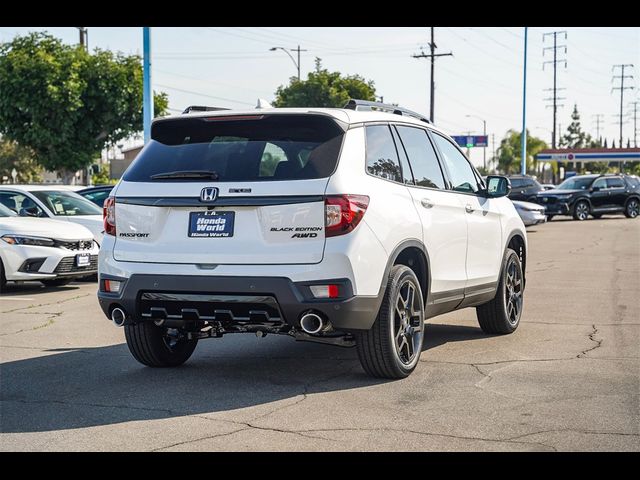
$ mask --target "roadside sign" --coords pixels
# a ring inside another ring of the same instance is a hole
[[[471,148],[474,147],[484,147],[488,146],[488,135],[464,135],[462,136],[453,136],[454,141],[461,147]]]

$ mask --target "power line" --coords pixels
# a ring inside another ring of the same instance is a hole
[[[240,104],[253,106],[253,103],[246,102],[227,98],[210,95],[199,92],[182,89],[171,86],[170,85],[156,84],[156,86],[184,93],[186,93],[204,97],[236,103]]]
[[[435,58],[443,56],[453,56],[452,52],[440,54],[436,54],[435,51],[437,48],[434,38],[434,27],[430,27],[431,39],[429,44],[430,50],[430,54],[426,54],[421,50],[421,54],[414,54],[413,57],[418,59],[423,58],[430,58],[430,121],[434,124],[434,113],[435,81],[434,77],[435,71]]]
[[[616,79],[620,79],[620,86],[612,87],[612,91],[616,90],[620,90],[620,100],[619,123],[619,139],[620,147],[622,147],[623,137],[623,108],[624,90],[630,89],[634,89],[634,86],[629,86],[625,87],[624,84],[626,79],[634,79],[633,75],[625,74],[625,68],[629,67],[633,68],[635,66],[632,64],[617,64],[612,67],[612,71],[613,73],[617,68],[621,68],[621,75],[612,75],[612,82],[615,82]]]
[[[564,63],[564,67],[567,68],[567,63],[566,59],[558,59],[557,53],[559,49],[564,49],[564,53],[566,56],[567,50],[566,45],[557,45],[557,37],[559,34],[564,35],[564,39],[566,42],[567,36],[566,31],[553,31],[555,32],[543,33],[543,44],[547,37],[553,35],[553,46],[549,47],[543,47],[543,58],[546,51],[551,50],[553,51],[553,60],[549,61],[543,61],[543,71],[545,65],[551,63],[553,66],[553,96],[549,99],[544,100],[552,100],[553,114],[552,144],[552,148],[556,149],[556,128],[558,101],[564,99],[557,96],[558,89],[557,84],[557,67],[558,63]]]

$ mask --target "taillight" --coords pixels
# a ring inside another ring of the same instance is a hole
[[[108,197],[103,204],[103,223],[105,234],[116,236],[116,228],[115,205],[115,197]]]
[[[369,197],[362,195],[333,195],[325,197],[325,236],[329,237],[342,235],[350,232],[355,229],[363,217],[369,203]]]

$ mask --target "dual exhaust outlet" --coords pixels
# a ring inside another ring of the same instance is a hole
[[[311,335],[315,335],[332,330],[332,325],[321,316],[311,311],[310,311],[303,314],[300,319],[300,325],[302,330],[306,333]],[[127,319],[127,314],[122,308],[116,307],[111,312],[111,319],[115,326],[122,327],[125,323]]]

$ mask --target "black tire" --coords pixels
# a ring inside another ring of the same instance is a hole
[[[382,304],[371,330],[356,333],[357,352],[363,368],[369,375],[380,378],[399,379],[407,377],[416,367],[421,353],[424,337],[424,303],[419,281],[412,269],[403,265],[395,265],[391,270]]]
[[[602,214],[592,214],[592,217],[595,219],[600,219],[602,216]]]
[[[124,326],[126,340],[129,350],[137,361],[147,366],[154,367],[175,367],[183,364],[190,358],[197,344],[198,339],[190,340],[183,338],[177,339],[169,336],[169,330],[174,331],[176,330],[158,326],[150,321],[138,323]]]
[[[6,278],[3,263],[1,259],[0,261],[0,293],[1,293],[5,290],[6,282]]]
[[[523,304],[523,274],[520,259],[517,253],[511,249],[507,250],[496,295],[492,300],[476,308],[477,319],[482,330],[487,333],[496,334],[509,334],[515,331],[519,325]]]
[[[553,219],[555,215],[547,215],[547,222],[549,222]]]
[[[640,201],[636,198],[632,198],[627,201],[624,214],[628,218],[635,218],[640,216]]]
[[[589,214],[590,209],[589,204],[586,200],[579,200],[574,206],[572,215],[575,220],[583,221],[587,219]]]
[[[58,279],[46,280],[41,280],[40,282],[44,285],[48,287],[57,287],[64,286],[68,284],[73,280],[69,278],[56,278]]]

